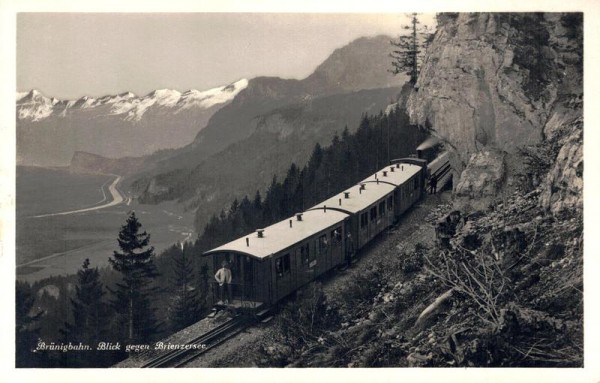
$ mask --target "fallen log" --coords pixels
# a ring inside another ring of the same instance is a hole
[[[422,311],[415,323],[415,326],[419,326],[426,322],[430,317],[439,312],[441,305],[445,302],[450,299],[454,291],[454,288],[452,288],[447,291],[434,300],[435,301]]]

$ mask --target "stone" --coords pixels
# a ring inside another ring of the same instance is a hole
[[[492,150],[484,150],[473,154],[469,160],[468,165],[462,173],[456,187],[455,192],[456,196],[461,197],[467,197],[471,199],[476,199],[484,197],[495,197],[503,182],[505,173],[504,158],[504,154],[500,152]]]
[[[583,89],[582,66],[582,40],[563,24],[559,13],[547,13],[533,16],[529,14],[471,13],[460,13],[455,15],[439,14],[437,32],[429,47],[416,84],[406,103],[407,110],[411,123],[427,128],[444,143],[445,149],[449,151],[453,170],[455,192],[470,198],[479,198],[496,193],[496,189],[508,187],[515,175],[524,170],[519,157],[519,149],[540,143],[545,140],[553,142],[569,135],[576,129],[572,122],[582,118]],[[567,141],[558,157],[556,165],[544,186],[543,206],[555,213],[581,205],[580,185],[582,181],[576,175],[582,171],[581,151],[583,141],[579,138]],[[546,41],[533,41],[520,27],[526,23],[535,23],[534,27],[548,35]],[[544,71],[529,67],[531,54],[543,57]],[[489,162],[489,171],[478,165],[480,161]],[[502,162],[499,154],[506,155]]]
[[[560,150],[553,167],[548,174],[543,192],[540,196],[540,205],[555,214],[568,210],[576,209],[583,210],[583,132],[582,127],[574,130],[566,139]]]
[[[407,356],[407,360],[409,367],[419,367],[424,366],[430,359],[431,361],[431,355],[424,355],[418,352],[413,352]]]

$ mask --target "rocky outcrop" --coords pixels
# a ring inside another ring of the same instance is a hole
[[[554,166],[548,174],[543,192],[540,197],[540,203],[546,209],[556,214],[572,208],[583,209],[583,133],[582,129],[577,129],[568,136],[559,152]]]
[[[491,158],[488,153],[506,153],[504,164],[491,163],[489,177],[496,179],[497,170],[505,165],[508,175],[515,173],[520,148],[549,141],[560,146],[566,145],[560,152],[556,166],[548,177],[548,189],[557,191],[557,184],[571,185],[557,196],[547,196],[544,203],[551,209],[549,201],[560,199],[563,205],[573,206],[582,202],[576,168],[580,162],[582,137],[573,121],[582,116],[582,14],[532,13],[526,14],[480,13],[476,14],[443,14],[438,17],[438,30],[429,48],[415,88],[406,105],[412,122],[428,128],[445,142],[456,159],[453,163],[456,173],[462,177],[455,185],[459,194],[477,196],[466,191],[471,190],[483,181],[481,161]]]
[[[484,150],[472,154],[467,166],[463,172],[455,188],[455,194],[459,197],[468,197],[472,199],[481,199],[487,197],[495,197],[504,180],[505,174],[504,154],[502,152],[490,150]]]

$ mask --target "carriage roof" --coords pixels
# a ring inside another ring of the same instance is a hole
[[[342,222],[348,215],[343,212],[327,209],[328,210],[321,209],[308,211],[302,213],[302,220],[299,221],[296,216],[287,219],[274,224],[263,229],[263,237],[258,237],[257,233],[251,233],[221,246],[204,253],[204,255],[208,255],[221,252],[231,252],[242,253],[259,259],[263,259],[280,252],[300,242],[313,235]],[[249,247],[246,243],[246,238],[249,238]],[[292,220],[292,227],[290,228],[289,220]]]
[[[313,207],[310,209],[321,209],[325,206],[328,208],[341,210],[351,213],[355,213],[364,209],[389,194],[395,189],[394,185],[389,184],[382,182],[377,183],[366,183],[364,189],[360,191],[360,185],[355,185],[343,192],[338,194],[333,197],[328,199]],[[345,199],[345,193],[349,192],[349,197]]]
[[[358,184],[314,206],[312,209],[327,207],[342,210],[351,213],[355,213],[364,209],[371,205],[393,191],[398,186],[405,182],[420,171],[422,167],[417,165],[405,163],[400,163],[398,168],[396,165],[390,165],[373,174],[362,181]],[[364,184],[364,189],[360,190],[360,183]],[[349,192],[349,198],[345,198],[345,192]],[[382,175],[385,170],[386,176]],[[390,170],[394,167],[394,171]]]
[[[394,164],[383,168],[379,171],[368,177],[360,182],[376,182],[378,178],[380,182],[391,183],[396,186],[401,185],[413,176],[421,171],[422,167],[414,164],[404,163],[397,163],[398,167]],[[382,174],[385,170],[386,175]]]

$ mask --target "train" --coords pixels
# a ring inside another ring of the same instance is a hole
[[[435,175],[438,180],[438,191],[451,177],[448,154],[444,152],[431,162],[417,156],[392,160],[388,165],[353,186],[310,208],[291,217],[205,252],[201,255],[209,258],[209,268],[215,273],[225,264],[230,269],[232,278],[227,291],[215,281],[213,291],[213,300],[216,307],[228,306],[253,310],[273,306],[296,291],[329,271],[351,263],[358,252],[382,232],[391,226],[411,207],[427,193],[428,179]]]

